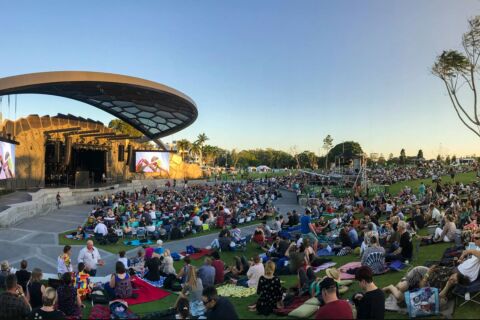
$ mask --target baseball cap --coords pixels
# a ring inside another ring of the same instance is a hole
[[[337,284],[335,280],[329,277],[325,277],[320,283],[320,290],[332,288],[337,286]]]

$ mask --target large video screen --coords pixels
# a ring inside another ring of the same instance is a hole
[[[0,180],[6,179],[15,178],[15,145],[10,143],[4,142],[0,142]]]
[[[169,173],[170,152],[152,151],[135,151],[135,172],[140,173],[158,173],[162,172]]]

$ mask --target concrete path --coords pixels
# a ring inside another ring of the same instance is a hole
[[[5,229],[0,229],[0,261],[8,260],[11,265],[18,269],[21,260],[26,259],[29,264],[29,269],[40,267],[44,273],[56,273],[57,256],[62,252],[63,246],[58,244],[58,234],[70,230],[74,229],[85,221],[88,214],[92,207],[91,205],[77,205],[62,208],[44,216],[39,216],[25,220],[11,228]],[[217,232],[199,237],[168,242],[163,246],[173,251],[184,251],[186,246],[191,244],[197,247],[207,247],[217,236]],[[275,202],[275,206],[281,214],[286,215],[287,211],[296,210],[301,214],[302,208],[296,204],[296,194],[286,191],[282,191],[283,197]],[[99,277],[110,274],[113,270],[117,255],[101,250],[102,257],[106,263],[106,267],[97,269]],[[84,246],[73,246],[72,255],[75,265],[79,250]],[[241,228],[243,234],[253,233],[255,225]],[[138,248],[129,251],[128,256],[133,256]]]

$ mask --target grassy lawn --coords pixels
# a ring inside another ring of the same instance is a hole
[[[139,247],[123,244],[123,239],[120,239],[117,244],[109,245],[101,245],[96,242],[95,246],[103,250],[116,254],[121,251],[126,251],[134,249]],[[77,230],[70,230],[65,232],[58,234],[59,242],[60,245],[86,245],[86,240],[77,240],[65,238],[65,235],[71,234]],[[199,233],[186,235],[185,239],[193,238],[210,234],[216,234],[220,232],[220,229],[215,228],[207,231],[203,231]],[[249,222],[239,225],[240,228],[252,225],[260,224],[262,222],[259,220],[254,220]],[[168,240],[163,242],[166,243],[171,242]]]
[[[435,260],[439,260],[443,252],[451,244],[436,244],[434,245],[421,247],[411,263],[413,266],[424,265],[426,261]],[[241,319],[271,319],[284,318],[272,314],[268,317],[260,316],[253,312],[249,312],[247,306],[256,302],[257,295],[244,298],[229,298],[235,306],[237,312]],[[139,305],[135,305],[130,308],[139,315],[143,315],[148,313],[167,309],[173,306],[178,296],[175,293],[161,300]],[[233,259],[235,255],[244,255],[249,258],[262,252],[257,245],[250,243],[246,252],[222,252],[221,257],[225,264],[229,265],[233,263]],[[480,311],[480,306],[471,304],[466,304],[468,305],[455,309],[454,318],[466,318],[473,319],[477,318]],[[375,277],[375,283],[380,287],[396,283],[405,275],[408,270],[400,272],[390,272],[384,275]],[[359,260],[357,256],[350,255],[342,257],[331,257],[332,260],[337,263],[337,267],[349,262]],[[297,277],[293,275],[288,276],[281,276],[282,285],[286,287],[294,286],[297,281]],[[355,282],[341,298],[347,299],[351,298],[353,294],[361,290]],[[391,312],[386,312],[385,319],[408,319],[408,315]],[[199,266],[203,263],[203,259],[193,261],[193,265]],[[175,262],[175,268],[179,271],[183,264],[182,262]],[[84,311],[84,316],[87,317],[90,311],[90,305]],[[316,275],[320,277],[325,276],[325,272],[321,271]],[[426,230],[422,232],[425,234]]]
[[[406,181],[398,182],[388,187],[389,192],[393,195],[397,194],[406,186],[410,187],[418,195],[418,187],[422,181],[427,186],[432,184],[431,178],[427,179],[419,179]],[[477,180],[476,172],[468,172],[466,173],[460,173],[455,176],[455,182],[470,183]],[[453,183],[453,181],[449,175],[441,176],[442,183]]]

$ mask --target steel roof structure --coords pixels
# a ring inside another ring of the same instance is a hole
[[[10,77],[0,78],[0,95],[25,94],[42,94],[59,96],[80,101],[98,108],[113,115],[131,125],[152,140],[167,136],[186,128],[196,120],[198,112],[194,101],[183,93],[164,85],[139,78],[115,74],[95,72],[77,71],[54,71],[19,75]]]

